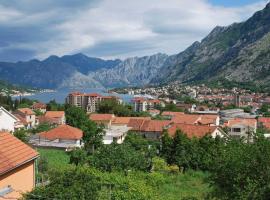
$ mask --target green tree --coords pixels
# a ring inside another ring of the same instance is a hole
[[[103,127],[98,125],[92,121],[91,121],[87,115],[81,108],[75,107],[69,107],[66,111],[66,123],[70,125],[71,126],[76,127],[82,130],[84,134],[83,135],[83,139],[85,146],[85,147],[89,153],[93,152],[96,149],[101,146],[102,146],[102,139],[104,134]]]
[[[37,133],[38,133],[51,130],[53,127],[54,129],[54,126],[46,122],[45,123],[41,123],[35,128],[31,130],[33,134],[34,132],[34,134]]]
[[[101,185],[100,178],[96,175],[89,169],[85,168],[80,168],[76,168],[66,169],[62,171],[56,171],[51,175],[50,182],[47,186],[41,187],[36,187],[33,191],[28,193],[24,195],[24,199],[27,200],[53,199],[64,200],[68,199],[79,200],[87,200],[91,199],[93,200],[98,199],[99,192]]]
[[[21,130],[16,130],[13,135],[25,143],[27,143],[29,139],[27,131],[24,129],[19,129]]]
[[[227,200],[231,199],[232,200],[241,199],[262,200],[269,199],[270,191],[270,144],[269,140],[268,140],[263,137],[256,137],[254,143],[244,143],[238,140],[228,141],[220,153],[216,158],[214,164],[215,167],[211,170],[211,175],[210,179],[214,190],[212,196],[221,199]]]
[[[151,167],[151,159],[147,153],[140,151],[136,151],[135,149],[128,145],[124,144],[114,144],[114,143],[110,145],[105,145],[93,154],[93,155],[89,162],[90,165],[104,171],[112,172],[114,170],[123,170],[126,172],[133,169],[135,170],[148,171]]]
[[[75,164],[77,167],[80,163],[80,165],[84,165],[86,163],[87,159],[87,155],[86,151],[85,151],[82,149],[76,149],[72,151],[71,150],[70,157],[70,162],[71,164]]]

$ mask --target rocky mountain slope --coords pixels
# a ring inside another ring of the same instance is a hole
[[[222,79],[239,82],[251,82],[258,84],[267,85],[270,81],[270,2],[263,10],[256,13],[249,19],[242,23],[236,23],[226,27],[217,27],[206,37],[200,42],[195,42],[188,48],[184,51],[178,54],[170,56],[163,54],[157,54],[150,56],[129,58],[125,60],[105,60],[97,58],[92,58],[82,54],[59,57],[55,56],[51,56],[43,61],[35,60],[13,63],[0,62],[0,78],[12,83],[42,88],[52,88],[67,87],[71,88],[86,87],[93,88],[114,87],[143,86],[149,84],[164,84],[176,81],[184,83],[204,82]]]
[[[60,87],[77,88],[85,87],[94,88],[114,87],[131,86],[141,86],[150,82],[155,76],[157,72],[163,65],[168,56],[164,54],[157,54],[150,56],[129,58],[122,61],[118,59],[116,60],[105,60],[97,58],[92,58],[82,54],[75,54],[77,55],[63,56],[64,57],[51,56],[43,61],[33,60],[26,62],[9,63],[5,62],[0,62],[0,79],[8,81],[12,83],[42,88],[62,88]]]
[[[242,23],[236,23],[226,27],[217,27],[205,38],[200,42],[196,42],[186,50],[176,55],[170,56],[165,64],[162,68],[162,72],[150,82],[156,84],[172,82],[172,81],[187,82],[215,80],[222,78],[229,80],[240,82],[247,82],[252,81],[257,83],[266,84],[270,79],[270,4],[268,4],[265,9],[256,13],[248,20]]]

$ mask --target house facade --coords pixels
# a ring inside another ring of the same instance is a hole
[[[79,148],[83,146],[82,138],[83,136],[83,131],[77,128],[69,126],[64,124],[57,127],[46,132],[42,132],[31,137],[29,143],[30,143],[35,146],[47,147],[60,148],[65,149],[78,147]]]
[[[58,125],[62,125],[66,123],[65,112],[63,111],[47,111],[44,116],[45,117],[45,121],[46,120],[49,122],[53,122],[53,123]]]
[[[14,114],[24,125],[26,129],[30,129],[36,127],[34,126],[38,125],[38,123],[35,113],[29,108],[19,108],[21,109],[17,109],[14,113]]]
[[[32,190],[35,186],[35,161],[38,157],[38,153],[30,147],[19,140],[15,137],[9,133],[5,132],[0,132],[0,200],[9,199],[18,199],[22,197],[22,193],[28,192]]]
[[[43,113],[45,113],[47,108],[47,105],[43,103],[39,102],[35,102],[31,107],[32,110],[38,110]]]
[[[255,119],[250,119],[236,118],[234,119],[228,121],[228,122],[224,124],[228,131],[228,135],[235,138],[243,138],[247,141],[253,141],[253,136],[255,132],[256,134],[257,128],[257,120]]]
[[[4,131],[13,132],[18,129],[23,128],[24,128],[24,126],[18,118],[6,110],[5,108],[1,107],[0,108],[0,131]]]

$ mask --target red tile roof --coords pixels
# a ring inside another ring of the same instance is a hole
[[[136,120],[136,119],[145,120],[151,120],[151,117],[115,117],[114,119],[113,117],[112,124],[124,124],[128,125],[131,119]]]
[[[185,113],[183,112],[175,112],[169,111],[165,111],[160,115],[165,116],[171,116],[174,117],[172,116],[182,115]]]
[[[48,111],[45,113],[45,117],[52,118],[62,118],[65,114],[65,112],[63,111]]]
[[[175,123],[192,124],[194,124],[200,120],[200,115],[182,114],[184,115],[177,115],[172,118],[172,121]]]
[[[240,124],[243,125],[253,127],[255,127],[253,128],[257,127],[257,121],[256,119],[240,118],[234,118],[236,119],[229,120],[225,125],[229,127]]]
[[[136,97],[132,99],[132,102],[142,102],[147,101],[145,98],[141,97]]]
[[[173,124],[168,130],[169,135],[173,137],[175,136],[176,130],[180,130],[184,133],[190,138],[196,137],[200,137],[198,138],[205,136],[205,135],[213,133],[217,128],[216,126],[204,126],[200,125],[184,124]]]
[[[126,124],[126,126],[129,122],[131,118],[132,117],[116,117],[112,120],[112,124]]]
[[[82,139],[83,135],[83,131],[77,128],[72,127],[68,125],[61,125],[53,129],[46,132],[39,133],[39,135],[42,139],[43,138],[50,140],[61,139],[73,140],[77,140]]]
[[[141,131],[146,132],[162,132],[164,128],[166,128],[169,124],[173,123],[171,121],[167,120],[146,120],[143,124],[141,128]]]
[[[85,94],[85,96],[94,97],[101,97],[103,96],[97,93],[88,93],[90,94]]]
[[[38,153],[26,144],[22,142],[11,134],[9,133],[4,132],[0,132],[0,175],[1,175],[15,168],[38,157]]]
[[[47,105],[43,103],[39,102],[37,102],[32,105],[32,109],[46,109]]]
[[[109,121],[113,119],[114,117],[114,115],[112,114],[92,114],[89,116],[90,120],[95,121]]]
[[[131,118],[127,126],[133,128],[130,130],[136,131],[140,131],[142,126],[143,125],[145,121],[149,121],[150,120],[142,119],[137,119]]]
[[[18,111],[24,114],[29,115],[34,115],[35,113],[29,108],[22,108],[18,109]]]
[[[258,122],[262,124],[266,129],[270,130],[270,118],[266,117],[259,117],[258,120]]]
[[[21,115],[14,113],[14,116],[19,119],[19,120],[23,125],[27,126],[28,124],[25,118],[24,119]]]
[[[214,125],[216,124],[216,121],[218,117],[218,115],[201,115],[201,118],[198,122],[198,124],[205,125],[215,124]]]

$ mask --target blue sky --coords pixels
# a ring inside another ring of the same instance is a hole
[[[27,60],[35,58],[40,59],[44,59],[51,55],[56,55],[60,56],[68,54],[73,54],[81,52],[89,56],[108,58],[124,58],[134,56],[152,55],[159,52],[163,53],[172,54],[178,53],[182,51],[194,42],[203,39],[216,25],[225,26],[248,19],[255,12],[264,8],[268,1],[264,0],[253,1],[249,0],[149,0],[49,0],[0,0],[0,61],[10,61]]]

